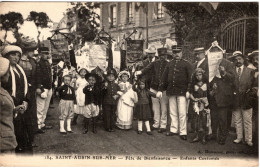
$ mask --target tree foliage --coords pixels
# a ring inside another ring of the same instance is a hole
[[[45,28],[48,27],[48,23],[50,20],[47,14],[43,12],[38,12],[40,13],[33,11],[31,11],[27,19],[29,21],[33,21],[37,27]]]
[[[89,2],[71,2],[72,8],[67,9],[67,14],[69,22],[68,23],[68,27],[71,27],[76,25],[77,28],[76,33],[77,34],[82,36],[82,40],[83,44],[85,41],[93,41],[95,37],[98,30],[96,29],[100,26],[99,22],[100,16],[96,13],[96,9],[100,8],[99,7],[99,3]]]
[[[6,33],[4,39],[5,41],[7,36],[7,31],[11,31],[13,32],[15,37],[17,40],[16,44],[17,43],[20,43],[21,39],[21,37],[19,33],[18,34],[19,25],[22,25],[24,22],[23,16],[20,13],[16,12],[9,12],[6,14],[1,14],[0,17],[1,29],[6,31]]]
[[[196,39],[199,43],[209,44],[212,42],[214,35],[218,39],[220,35],[221,29],[221,25],[222,25],[230,21],[241,17],[252,16],[258,16],[258,3],[249,2],[243,3],[245,2],[223,2],[219,3],[217,9],[213,13],[209,13],[202,5],[201,7],[199,2],[188,2],[184,3],[168,2],[162,3],[166,9],[166,11],[171,17],[176,27],[176,35],[179,42],[182,43],[185,41],[188,41],[192,39]]]

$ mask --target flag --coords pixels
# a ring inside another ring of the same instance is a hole
[[[215,2],[200,2],[199,5],[200,6],[204,7],[208,12],[212,15],[217,8],[219,3]]]

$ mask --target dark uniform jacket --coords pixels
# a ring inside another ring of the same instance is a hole
[[[155,90],[158,90],[162,75],[168,62],[165,60],[157,60],[151,63],[142,70],[143,75],[144,74],[148,74],[147,73],[151,74],[151,79],[152,77],[150,87]]]
[[[85,105],[88,105],[93,103],[93,104],[97,105],[101,105],[101,101],[100,90],[97,85],[91,86],[90,85],[86,86],[83,90],[84,95],[85,93]]]
[[[37,65],[37,70],[36,74],[37,78],[37,84],[38,84],[37,88],[41,88],[42,87],[46,89],[51,89],[52,87],[52,78],[51,67],[50,63],[46,60],[41,59]]]
[[[235,75],[234,67],[231,62],[225,59],[222,59],[220,66],[223,66],[227,72],[225,76],[221,76],[221,78],[215,77],[214,78],[209,84],[210,90],[214,90],[213,89],[214,82],[217,86],[217,88],[214,92],[214,96],[210,96],[210,102],[214,103],[215,105],[215,102],[218,107],[227,107],[232,105],[233,103],[233,98]]]
[[[250,94],[251,93],[250,91],[253,85],[254,77],[253,70],[248,68],[244,66],[243,70],[240,77],[240,81],[237,73],[236,72],[235,78],[235,84],[234,101],[234,108],[238,108],[247,109],[252,108],[252,98]],[[236,67],[234,70],[236,71]]]
[[[117,105],[115,104],[117,104],[117,100],[114,99],[113,96],[118,94],[116,93],[121,90],[120,89],[119,85],[114,82],[108,82],[108,86],[107,87],[103,87],[102,91],[103,99],[103,104]]]
[[[60,99],[67,100],[73,100],[75,105],[76,103],[76,98],[74,88],[70,86],[66,85],[63,85],[59,87],[58,90]],[[72,90],[71,91],[71,93],[68,93],[68,89]]]
[[[192,72],[193,71],[192,64],[191,64],[187,61],[183,59],[177,60],[175,59],[173,60],[167,64],[162,76],[161,82],[159,88],[160,92],[161,91],[167,90],[166,91],[167,96],[174,96],[172,95],[179,96],[184,96],[189,89],[190,88]]]
[[[11,97],[8,93],[7,91],[0,87],[0,135],[1,133],[0,140],[0,151],[13,150],[16,148],[17,144],[15,133],[14,134],[13,115],[14,103]]]

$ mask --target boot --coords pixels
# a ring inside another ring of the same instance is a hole
[[[74,114],[74,116],[71,124],[73,125],[77,125],[77,122],[78,114]]]
[[[64,125],[65,121],[64,120],[60,120],[60,133],[62,134],[66,134],[66,130],[64,129]]]
[[[95,135],[97,133],[96,126],[96,117],[93,117],[93,129],[92,131]]]
[[[201,142],[204,146],[207,142],[206,139],[206,135],[207,134],[203,133],[201,141]]]
[[[71,119],[67,119],[67,132],[69,133],[73,133],[71,129]]]
[[[83,134],[87,134],[88,130],[89,120],[90,119],[84,118],[84,126],[85,132],[84,130]]]
[[[191,143],[194,143],[199,141],[199,138],[198,133],[197,133],[195,138],[193,139]]]

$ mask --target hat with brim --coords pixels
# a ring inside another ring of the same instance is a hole
[[[91,77],[93,77],[97,80],[99,80],[99,76],[95,73],[87,73],[85,76],[86,81],[87,80]]]
[[[11,52],[19,52],[21,56],[22,54],[22,49],[19,47],[15,45],[9,45],[2,47],[4,48],[2,52],[3,57],[6,57],[7,54]]]
[[[10,64],[9,60],[3,57],[0,57],[0,77],[4,76],[7,72],[9,68]]]
[[[113,67],[112,69],[108,69],[106,73],[106,77],[107,76],[111,74],[112,74],[116,77],[114,78],[117,78],[117,73],[115,69]]]
[[[47,47],[40,47],[39,49],[39,53],[49,53],[49,48]]]
[[[197,53],[203,53],[204,52],[205,54],[205,50],[204,47],[199,47],[201,48],[195,48],[194,51],[195,55]]]
[[[122,75],[127,75],[130,79],[130,73],[128,71],[124,70],[125,71],[121,71],[118,75],[118,76],[120,79]]]
[[[228,59],[232,61],[238,56],[242,57],[244,60],[245,58],[241,51],[236,51],[234,52],[233,52],[232,56],[228,58]]]
[[[259,56],[259,52],[260,51],[256,50],[254,51],[250,54],[248,55],[248,59],[250,59],[250,60],[255,56]]]
[[[178,46],[172,46],[172,52],[174,53],[178,53],[182,51],[182,48]]]
[[[156,48],[154,46],[150,46],[147,50],[146,48],[145,51],[146,53],[155,54],[156,52]]]

